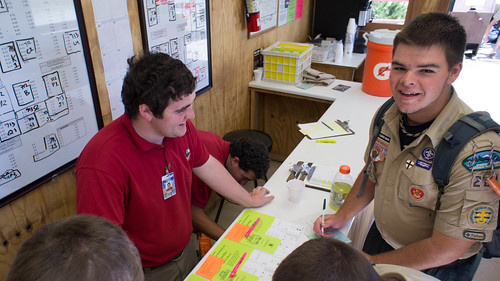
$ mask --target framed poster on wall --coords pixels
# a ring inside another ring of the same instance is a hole
[[[0,207],[53,178],[62,172],[74,166],[77,157],[85,145],[102,126],[102,119],[98,102],[95,83],[81,10],[80,0],[30,0],[10,1],[0,0],[0,197]]]
[[[182,61],[191,71],[196,78],[197,83],[196,88],[197,96],[212,87],[211,76],[211,61],[209,23],[209,13],[208,0],[138,0],[141,14],[140,18],[144,45],[144,48],[152,52],[162,52]]]

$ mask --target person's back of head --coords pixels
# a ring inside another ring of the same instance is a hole
[[[372,265],[360,252],[343,242],[330,238],[321,238],[310,240],[301,245],[286,257],[280,264],[274,273],[272,279],[274,281],[302,281],[306,280],[323,281],[376,281],[380,279]]]
[[[420,47],[430,47],[436,45],[443,47],[449,70],[458,63],[462,62],[466,46],[466,32],[464,28],[455,17],[447,14],[434,12],[434,13],[421,14],[409,22],[395,37],[393,47],[393,54],[399,44],[403,44]]]
[[[270,166],[270,159],[268,150],[265,144],[258,140],[251,138],[243,137],[231,143],[229,151],[232,157],[239,157],[239,167],[246,172],[250,171],[254,171],[257,179],[259,179],[264,177],[268,170]]]
[[[129,68],[123,82],[121,95],[126,114],[133,118],[137,114],[139,105],[146,104],[149,108],[156,118],[161,118],[164,110],[168,105],[171,100],[177,101],[193,93],[196,85],[196,80],[189,69],[185,65],[182,61],[175,59],[164,53],[151,53],[147,52],[141,56],[135,56],[128,59]]]
[[[140,257],[137,249],[122,229],[104,218],[83,214],[69,217],[44,225],[29,238],[21,247],[8,273],[6,281],[64,281],[68,280],[77,281],[143,281],[144,277]]]

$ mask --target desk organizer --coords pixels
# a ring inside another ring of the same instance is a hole
[[[276,42],[276,43],[267,48],[262,52],[264,56],[264,72],[263,79],[268,81],[279,82],[290,84],[297,84],[301,82],[304,70],[309,67],[311,64],[312,51],[315,46],[311,44],[284,42]]]

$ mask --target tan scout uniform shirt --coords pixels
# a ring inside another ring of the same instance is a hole
[[[457,94],[453,94],[451,99],[426,132],[401,151],[400,149],[399,128],[400,112],[395,104],[386,113],[384,119],[385,123],[373,149],[368,147],[365,154],[365,161],[375,160],[375,171],[370,172],[371,179],[376,182],[374,201],[374,214],[378,229],[386,242],[396,249],[431,236],[434,228],[442,233],[452,237],[483,242],[491,240],[492,230],[496,228],[498,213],[498,196],[492,189],[481,182],[473,179],[472,173],[462,165],[462,161],[473,154],[473,141],[478,145],[476,151],[489,154],[491,148],[490,139],[494,142],[495,153],[500,155],[500,137],[493,132],[482,134],[465,146],[456,159],[451,171],[450,181],[441,200],[441,209],[435,212],[438,193],[438,187],[431,174],[435,150],[446,130],[458,119],[465,114],[473,111],[458,98]],[[481,243],[477,242],[461,258],[472,256],[480,250]],[[496,173],[500,173],[500,156],[496,167]],[[475,175],[482,176],[486,170],[475,171]]]

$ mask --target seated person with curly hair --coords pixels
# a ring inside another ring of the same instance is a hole
[[[241,185],[245,185],[248,181],[263,178],[269,169],[270,163],[269,153],[265,144],[257,140],[250,138],[241,138],[231,143],[224,140],[219,136],[211,132],[197,130],[198,135],[210,154],[223,165],[235,180]],[[211,238],[216,240],[224,233],[224,229],[205,214],[204,210],[209,200],[213,190],[201,180],[193,174],[191,208],[193,225],[195,229]]]

